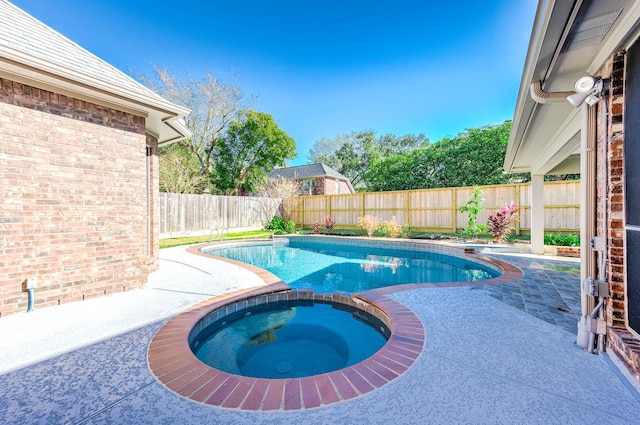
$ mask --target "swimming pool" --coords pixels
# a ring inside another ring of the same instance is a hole
[[[389,286],[410,283],[432,283],[469,282],[494,278],[500,275],[501,271],[494,267],[454,255],[458,250],[435,248],[425,244],[416,243],[380,242],[374,245],[356,240],[327,239],[308,237],[294,237],[290,238],[278,238],[270,242],[237,243],[206,247],[202,252],[247,263],[267,270],[276,275],[293,288],[309,288],[321,292],[329,292],[340,291],[352,293]]]

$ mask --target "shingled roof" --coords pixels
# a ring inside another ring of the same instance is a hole
[[[316,163],[299,166],[296,166],[277,169],[267,174],[267,178],[272,179],[308,179],[322,177],[328,177],[342,180],[346,182],[351,192],[355,192],[349,178],[341,174],[324,163]]]
[[[158,135],[160,144],[178,140],[190,136],[189,131],[185,128],[183,118],[190,110],[168,101],[123,72],[94,55],[6,0],[0,0],[0,77],[9,79],[85,100],[103,104],[141,115],[147,117],[147,129]]]
[[[349,180],[349,179],[324,163],[315,163],[306,165],[281,168],[277,169],[267,174],[268,178],[299,179],[304,179],[318,177],[331,177],[343,180]]]

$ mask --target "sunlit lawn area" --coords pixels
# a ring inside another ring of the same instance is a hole
[[[200,236],[193,236],[176,238],[160,239],[160,249],[184,245],[209,242],[209,241],[220,240],[214,235],[204,235]],[[221,240],[240,240],[244,239],[267,238],[272,232],[265,230],[259,230],[255,231],[251,231],[234,233],[224,234]]]

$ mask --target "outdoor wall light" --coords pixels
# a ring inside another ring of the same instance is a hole
[[[598,102],[598,98],[597,94],[601,92],[603,88],[603,82],[601,78],[597,80],[591,76],[587,75],[579,78],[574,85],[575,93],[568,96],[566,98],[575,108],[580,107],[585,102],[590,106],[592,106]]]

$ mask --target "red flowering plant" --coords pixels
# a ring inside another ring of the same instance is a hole
[[[504,241],[515,228],[515,224],[518,218],[518,213],[519,209],[513,201],[511,203],[507,203],[494,215],[489,215],[489,220],[488,222],[489,230],[493,237],[499,242]]]
[[[332,230],[336,223],[335,222],[330,216],[326,216],[324,223],[324,226],[327,230],[329,232]]]
[[[317,221],[312,225],[313,233],[315,234],[319,234],[321,230],[322,224],[318,221]]]

